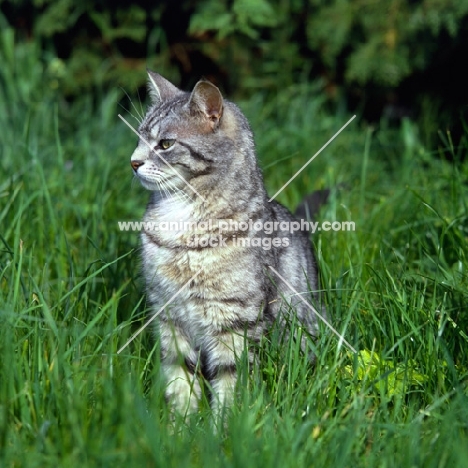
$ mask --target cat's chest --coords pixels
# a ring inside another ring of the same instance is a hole
[[[211,291],[218,293],[233,289],[232,282],[243,283],[249,274],[241,270],[243,266],[247,267],[249,263],[249,256],[247,251],[231,246],[208,248],[190,248],[184,245],[175,247],[169,247],[160,244],[150,236],[143,234],[142,239],[143,256],[145,273],[148,279],[153,277],[161,282],[168,282],[180,287],[195,276],[198,280],[193,284],[200,284],[200,293],[203,289],[204,294]]]
[[[157,206],[157,208],[147,210],[144,217],[145,225],[145,229],[149,234],[148,238],[152,237],[160,244],[174,246],[179,243],[182,247],[187,241],[188,229],[194,220],[191,204],[186,203],[183,199],[173,198],[164,201]],[[145,235],[143,235],[143,241],[145,241]]]
[[[187,238],[179,231],[170,230],[163,233],[160,229],[157,233],[142,233],[142,258],[148,293],[152,304],[158,309],[170,301],[171,305],[167,309],[174,319],[188,327],[187,332],[190,336],[196,336],[208,329],[223,329],[226,323],[231,323],[247,315],[255,318],[265,300],[263,288],[264,267],[252,250],[228,241],[225,246],[214,233],[212,239],[217,241],[213,247],[201,248],[187,245]],[[161,209],[153,218],[158,220],[160,228],[162,222],[173,220],[179,222],[193,222],[194,215],[181,204],[173,204],[166,208],[166,216]],[[205,236],[212,236],[204,229],[197,228],[196,233]]]
[[[150,252],[145,252],[144,269],[151,301],[158,309],[170,302],[164,313],[168,313],[193,339],[204,335],[207,330],[221,330],[226,328],[226,324],[233,323],[247,315],[255,318],[259,311],[262,300],[258,279],[258,274],[252,266],[248,267],[248,257],[223,249],[182,250],[146,245]]]
[[[245,305],[251,300],[256,303],[260,299],[261,279],[264,274],[262,265],[254,258],[249,250],[230,245],[223,247],[197,249],[183,248],[168,248],[154,243],[151,238],[143,235],[143,266],[147,284],[150,289],[153,284],[153,289],[158,297],[168,298],[175,294],[183,288],[179,301],[208,306],[217,302],[222,302],[236,304],[236,300]]]

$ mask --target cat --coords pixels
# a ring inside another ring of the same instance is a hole
[[[318,337],[317,315],[296,292],[314,304],[315,311],[325,315],[318,290],[318,273],[307,232],[290,232],[279,228],[296,221],[287,209],[275,201],[269,202],[257,162],[252,131],[246,118],[235,104],[224,99],[216,86],[205,80],[198,81],[191,93],[182,91],[159,74],[148,70],[148,85],[152,103],[139,128],[140,139],[131,159],[131,167],[143,186],[151,192],[144,219],[146,228],[141,232],[143,273],[146,281],[147,298],[153,314],[157,314],[157,336],[160,342],[161,368],[166,381],[166,399],[174,410],[184,415],[197,411],[202,392],[203,378],[209,385],[213,412],[218,415],[232,404],[237,376],[236,365],[242,353],[247,351],[250,362],[255,360],[254,352],[245,342],[258,343],[276,320],[288,321],[294,315],[312,338]],[[171,223],[177,224],[173,229],[165,229]],[[258,229],[263,224],[270,229]]]

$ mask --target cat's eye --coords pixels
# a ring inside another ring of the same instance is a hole
[[[173,139],[161,139],[159,143],[159,147],[165,150],[171,147],[175,142],[175,140]]]

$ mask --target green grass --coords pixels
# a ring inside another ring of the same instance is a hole
[[[171,421],[164,402],[154,342],[149,332],[138,337],[120,356],[116,352],[143,321],[146,313],[139,272],[138,233],[119,232],[116,221],[141,219],[148,194],[133,181],[128,161],[136,142],[134,136],[117,117],[120,93],[111,93],[94,102],[89,96],[70,106],[42,87],[42,72],[34,44],[14,45],[8,33],[2,30],[0,47],[3,63],[0,76],[0,467],[146,466],[177,467],[293,467],[306,466],[339,467],[445,467],[466,466],[468,455],[468,276],[467,145],[455,149],[447,135],[441,135],[440,148],[425,148],[420,141],[416,124],[407,121],[399,128],[368,129],[357,120],[278,197],[291,208],[307,193],[317,188],[343,186],[322,211],[321,220],[354,220],[356,232],[320,232],[315,238],[327,304],[334,325],[360,352],[354,356],[325,328],[317,346],[318,360],[312,368],[293,342],[282,343],[280,330],[274,330],[259,350],[263,361],[250,371],[242,364],[238,399],[223,433],[213,432],[207,406],[187,422]],[[351,116],[326,112],[318,88],[302,85],[269,101],[257,96],[241,105],[252,123],[269,193],[277,191]]]

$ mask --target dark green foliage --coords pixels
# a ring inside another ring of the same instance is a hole
[[[4,29],[8,24],[16,30],[16,41],[32,41],[42,45],[44,52],[41,58],[47,85],[53,88],[60,88],[61,92],[69,96],[76,97],[83,92],[107,90],[118,85],[128,89],[135,89],[143,84],[142,72],[148,60],[154,68],[162,70],[168,67],[170,52],[165,42],[166,37],[160,24],[162,12],[167,8],[164,4],[156,5],[149,11],[137,2],[94,2],[90,1],[74,2],[67,0],[46,0],[31,2],[3,2],[2,7],[5,16],[0,18]],[[56,50],[59,58],[54,58]]]
[[[427,69],[442,44],[446,47],[448,37],[452,42],[452,48],[466,34],[468,7],[468,1],[442,1],[422,0],[411,2],[399,0],[391,0],[383,2],[370,2],[366,0],[354,0],[342,1],[310,0],[315,12],[310,15],[307,29],[309,44],[313,50],[319,50],[322,61],[333,69],[337,62],[345,56],[345,80],[363,85],[374,83],[390,86],[397,85],[410,74]]]
[[[213,80],[232,96],[259,89],[273,93],[299,81],[321,78],[327,98],[354,107],[360,104],[367,119],[379,120],[383,112],[398,119],[406,115],[417,115],[423,105],[427,114],[429,101],[434,115],[445,112],[446,126],[459,121],[460,105],[468,103],[468,96],[463,72],[464,56],[468,47],[468,0],[394,0],[370,2],[365,0],[211,0],[174,2],[169,0],[149,3],[138,0],[131,2],[103,2],[59,0],[37,0],[32,2],[22,1],[4,1],[1,6],[0,21],[4,30],[8,25],[16,29],[16,40],[34,40],[48,51],[41,56],[46,87],[59,88],[69,96],[77,96],[85,90],[104,90],[121,85],[126,91],[144,87],[144,69],[147,65],[187,88],[202,75]],[[53,49],[58,50],[58,59],[53,57]]]

